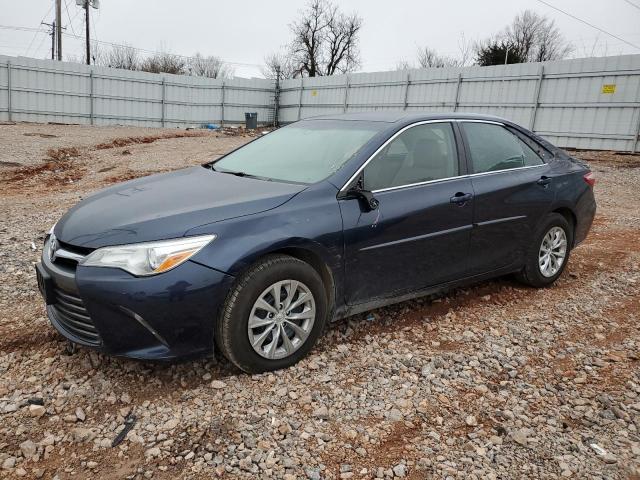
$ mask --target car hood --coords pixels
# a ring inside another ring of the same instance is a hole
[[[262,180],[221,173],[199,166],[173,172],[145,177],[109,187],[83,200],[65,214],[57,224],[54,233],[59,240],[73,245],[91,248],[182,237],[190,228],[265,211],[283,204],[307,186]]]

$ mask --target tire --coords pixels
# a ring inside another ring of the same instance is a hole
[[[519,281],[527,285],[537,288],[541,288],[553,284],[562,273],[568,263],[573,243],[573,226],[569,223],[565,217],[557,213],[550,213],[544,220],[534,237],[534,241],[525,254],[525,267],[515,276]],[[546,236],[559,231],[556,229],[561,229],[564,234],[566,242],[566,249],[560,266],[557,271],[547,270],[545,275],[540,264],[542,246]]]
[[[288,367],[296,363],[310,351],[324,330],[327,320],[328,309],[326,292],[320,276],[315,269],[305,262],[290,256],[277,254],[264,257],[238,278],[228,294],[215,330],[217,347],[222,354],[238,368],[248,373],[259,373]],[[281,303],[276,309],[274,287],[280,292]],[[304,302],[287,313],[287,304],[293,305],[298,302]],[[289,290],[295,290],[289,299]],[[289,342],[285,345],[285,333]],[[251,317],[252,329],[248,328]],[[299,327],[294,330],[292,323]],[[267,335],[261,342],[262,334]],[[257,347],[252,346],[257,341]]]

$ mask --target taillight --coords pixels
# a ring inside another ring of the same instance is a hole
[[[594,187],[596,182],[596,178],[593,172],[589,172],[583,176],[584,181],[589,185],[589,186]]]

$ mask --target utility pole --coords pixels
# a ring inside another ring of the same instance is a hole
[[[60,61],[62,60],[62,34],[61,27],[62,29],[61,14],[61,0],[56,0],[56,17],[55,24],[57,40],[57,60]]]
[[[84,4],[85,12],[85,16],[86,34],[85,32],[86,40],[86,64],[89,65],[91,64],[90,45],[90,21],[89,4],[89,0],[85,0]]]
[[[55,36],[56,28],[56,24],[55,19],[51,24],[43,22],[40,23],[51,28],[50,37],[51,35],[51,59],[55,61],[55,44],[56,34]]]

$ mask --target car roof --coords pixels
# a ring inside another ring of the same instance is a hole
[[[384,111],[386,112],[365,112],[338,114],[309,117],[303,120],[331,120],[354,121],[382,122],[389,123],[412,123],[418,121],[446,119],[456,119],[479,120],[497,121],[511,123],[508,120],[495,116],[471,113],[447,112],[439,113],[425,112]]]

